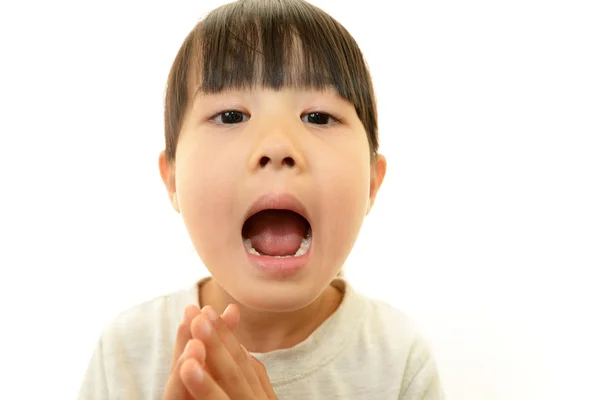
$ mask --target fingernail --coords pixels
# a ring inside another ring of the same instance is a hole
[[[248,354],[249,356],[249,353],[247,349],[242,345],[240,343],[241,348],[243,349],[247,356]]]
[[[185,356],[187,356],[189,351],[190,345],[190,341],[188,341],[184,349],[182,354]]]
[[[230,310],[231,305],[231,304],[227,306],[224,311],[222,315],[220,316],[223,317],[226,313],[227,315],[229,308]]]
[[[211,335],[212,328],[211,323],[205,320],[200,323],[200,328],[199,326],[200,331],[200,335],[205,339],[209,338]]]
[[[202,368],[196,363],[194,363],[194,366],[192,372],[194,376],[194,378],[197,382],[201,382],[204,378],[204,372]]]
[[[212,322],[216,322],[217,321],[219,317],[218,315],[211,306],[206,306],[204,309],[205,312],[208,317]]]

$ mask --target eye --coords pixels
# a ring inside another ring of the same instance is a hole
[[[240,111],[232,110],[220,112],[210,119],[219,124],[237,124],[245,122],[249,119],[248,115]]]
[[[316,112],[313,112],[302,115],[302,121],[318,125],[328,125],[332,123],[338,122],[334,117],[326,113]]]

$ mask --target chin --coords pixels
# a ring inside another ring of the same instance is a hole
[[[247,256],[244,249],[238,253],[239,257],[234,257],[237,262],[230,260],[231,265],[236,265],[235,272],[230,271],[216,271],[215,278],[226,292],[242,306],[258,311],[277,312],[292,312],[307,307],[312,303],[325,291],[331,280],[326,275],[316,259],[311,259],[298,271],[291,275],[284,274],[279,276],[273,274],[272,270],[266,274],[259,269]],[[311,252],[312,257],[317,256],[319,252]]]
[[[283,284],[275,282],[256,281],[244,283],[242,287],[231,288],[230,294],[243,306],[256,310],[272,312],[292,312],[307,307],[317,299],[322,293],[324,289],[318,288],[314,286],[314,282],[297,282],[297,284]]]

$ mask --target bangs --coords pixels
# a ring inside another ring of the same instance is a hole
[[[279,90],[287,87],[318,90],[333,89],[343,98],[352,104],[367,133],[371,154],[376,155],[378,145],[377,113],[371,78],[361,51],[353,38],[343,26],[322,10],[302,0],[240,0],[215,9],[199,22],[186,38],[178,52],[169,74],[165,97],[165,128],[166,152],[169,159],[174,160],[176,147],[186,108],[195,95],[201,93],[217,93],[228,90],[251,89],[257,87]]]
[[[197,92],[212,93],[230,89],[249,89],[256,86],[278,90],[286,87],[319,89],[333,88],[344,98],[358,107],[365,99],[365,95],[356,83],[368,81],[368,73],[358,46],[342,26],[321,10],[303,1],[277,0],[247,1],[243,0],[220,7],[207,16],[198,26],[195,63]]]

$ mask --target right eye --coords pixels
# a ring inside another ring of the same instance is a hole
[[[219,124],[237,124],[248,121],[249,116],[242,112],[235,110],[230,110],[228,111],[220,112],[214,116],[211,120]]]

